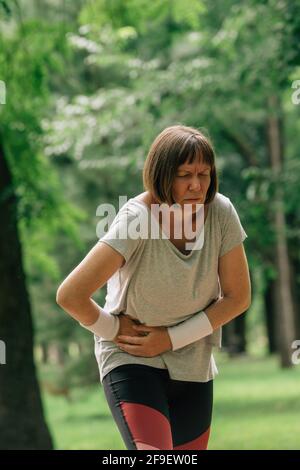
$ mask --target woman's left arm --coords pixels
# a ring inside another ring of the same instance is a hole
[[[221,296],[210,304],[204,309],[178,325],[167,328],[172,345],[172,350],[177,350],[193,342],[201,339],[211,334],[217,329],[245,311],[249,308],[251,301],[251,287],[248,266],[243,244],[238,244],[219,258],[218,269],[219,280],[221,288]]]
[[[219,258],[218,271],[221,289],[223,296],[205,310],[205,312],[214,330],[230,321],[247,310],[251,304],[251,287],[248,264],[243,244],[240,244]]]

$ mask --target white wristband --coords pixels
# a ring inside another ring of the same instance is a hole
[[[212,326],[207,316],[204,311],[200,311],[202,312],[197,313],[190,318],[179,324],[174,326],[168,327],[168,331],[172,344],[172,351],[176,350],[196,341],[201,339],[209,335],[213,332]]]
[[[113,315],[107,312],[98,306],[99,310],[99,316],[96,322],[91,325],[87,326],[79,322],[82,327],[90,331],[96,335],[106,340],[113,340],[117,335],[119,330],[120,322],[118,315]]]

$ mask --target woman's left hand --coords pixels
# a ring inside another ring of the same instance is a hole
[[[148,333],[147,336],[128,336],[122,335],[118,336],[114,342],[117,344],[120,349],[134,356],[153,357],[167,351],[172,350],[172,344],[168,332],[167,327],[153,327],[142,325],[134,325],[133,328],[139,333],[143,332]]]

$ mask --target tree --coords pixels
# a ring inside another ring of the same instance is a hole
[[[33,21],[24,22],[20,11],[16,2],[16,11],[11,12],[6,4],[7,24],[1,23],[0,46],[0,62],[2,77],[7,85],[7,100],[5,105],[0,108],[1,117],[0,130],[0,207],[2,223],[0,238],[1,265],[0,270],[0,326],[1,338],[6,344],[7,364],[1,368],[0,383],[0,445],[2,449],[52,449],[53,443],[44,416],[33,355],[34,330],[32,320],[22,245],[26,231],[34,232],[35,221],[51,226],[55,217],[59,226],[60,216],[65,217],[67,226],[73,219],[69,205],[64,202],[55,175],[43,153],[41,120],[50,112],[48,73],[59,66],[51,54],[64,44],[60,29]],[[9,29],[10,35],[4,33]]]
[[[1,338],[5,341],[7,353],[7,364],[1,368],[0,383],[0,445],[2,449],[51,449],[53,445],[48,429],[45,422],[33,358],[33,329],[29,299],[23,266],[22,252],[18,230],[16,197],[11,174],[2,143],[0,143],[0,191],[1,197],[0,208],[2,220],[2,228],[0,232],[0,254],[1,258],[0,271],[0,324]]]

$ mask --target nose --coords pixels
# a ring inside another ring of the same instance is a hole
[[[189,186],[189,190],[195,191],[199,191],[200,188],[201,190],[201,185],[199,180],[197,176],[193,176],[192,181],[191,181]]]

